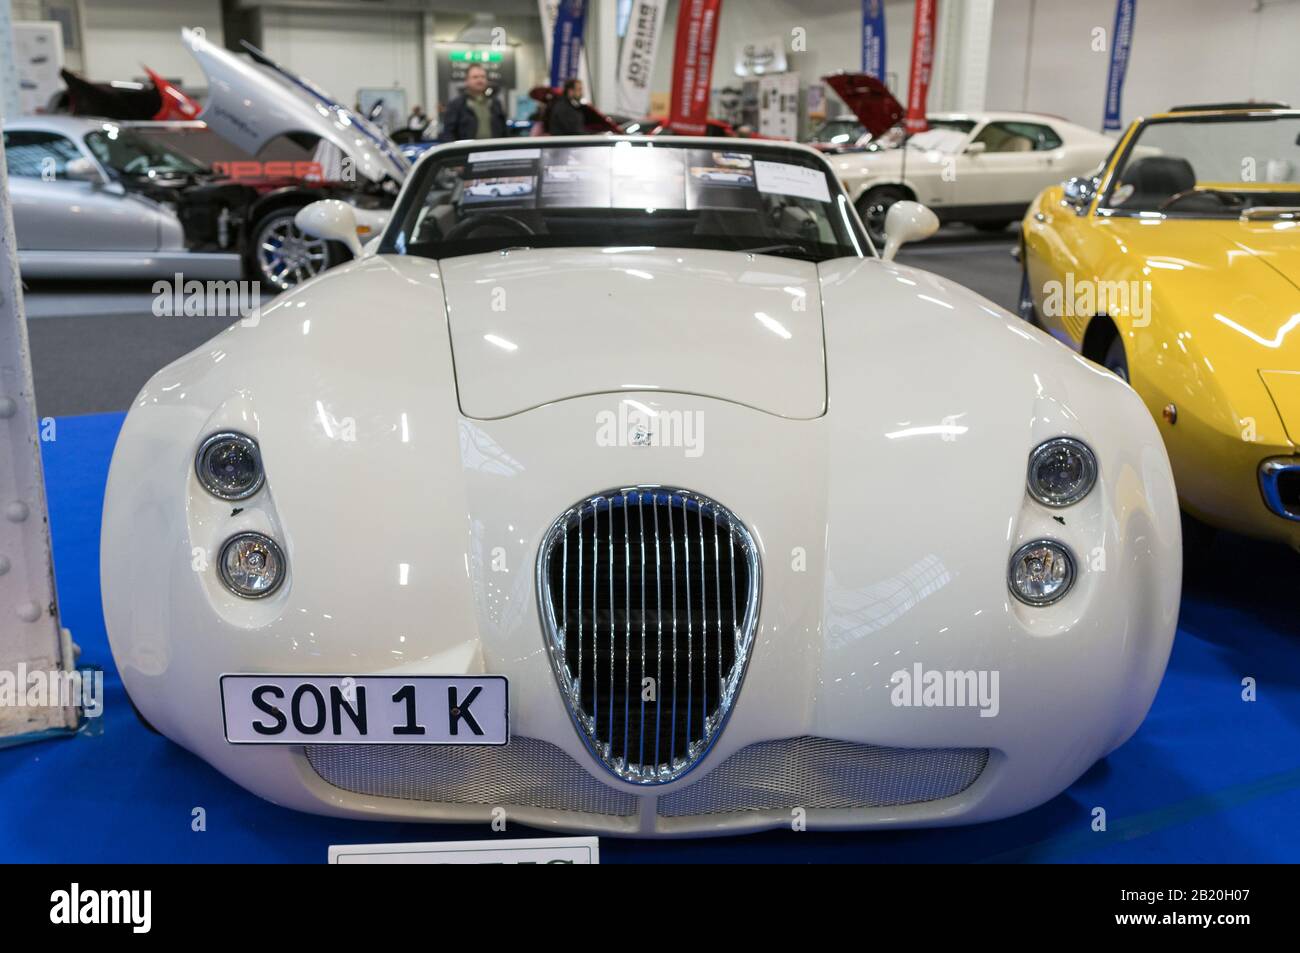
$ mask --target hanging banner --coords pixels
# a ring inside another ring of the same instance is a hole
[[[668,0],[634,0],[622,46],[618,69],[615,113],[635,117],[648,116],[650,108],[651,84],[658,42],[662,31]]]
[[[555,23],[552,36],[550,68],[550,86],[559,87],[568,79],[581,77],[583,35],[585,24],[586,0],[561,0],[557,6]]]
[[[885,58],[886,48],[884,0],[863,0],[862,53],[862,71],[870,76],[884,81],[886,62]]]
[[[928,130],[927,113],[927,100],[932,71],[936,26],[936,0],[916,0],[907,112],[905,123],[906,130],[909,135]]]
[[[1121,100],[1131,49],[1136,4],[1136,0],[1118,0],[1114,27],[1111,38],[1111,55],[1108,78],[1103,131],[1117,131],[1121,129]]]
[[[709,110],[712,76],[718,24],[722,0],[680,0],[677,26],[669,123],[674,133],[684,135],[704,135],[707,129],[706,122]]]

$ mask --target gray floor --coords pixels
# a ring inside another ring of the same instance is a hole
[[[152,297],[147,287],[120,285],[99,287],[34,286],[25,295],[38,410],[40,416],[59,416],[125,410],[152,374],[176,358],[199,346],[230,323],[227,318],[155,317],[148,311]],[[926,243],[902,250],[899,261],[940,274],[967,286],[1010,310],[1015,308],[1019,289],[1019,267],[1008,254],[1017,237],[1014,229],[993,237],[965,228],[948,228]]]

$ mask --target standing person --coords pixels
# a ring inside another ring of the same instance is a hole
[[[561,96],[550,103],[546,117],[546,132],[550,135],[558,136],[567,135],[583,135],[586,130],[586,125],[582,102],[583,86],[581,79],[571,78],[565,82]]]
[[[407,122],[407,128],[412,131],[417,133],[422,136],[430,123],[430,118],[423,109],[422,105],[416,104],[412,110]]]
[[[506,118],[500,99],[488,93],[488,77],[485,67],[474,63],[467,70],[461,94],[447,104],[438,141],[445,142],[470,139],[504,138],[506,134]]]

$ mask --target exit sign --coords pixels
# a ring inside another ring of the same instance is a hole
[[[494,50],[452,50],[449,57],[452,63],[499,63],[503,61],[504,55],[502,51]]]

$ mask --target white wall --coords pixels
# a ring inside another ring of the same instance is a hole
[[[84,0],[83,5],[83,73],[95,81],[126,80],[144,77],[141,63],[170,78],[180,78],[187,89],[206,89],[206,80],[195,59],[182,44],[180,34],[182,27],[202,27],[212,42],[222,46],[223,36],[219,0],[169,0],[157,3],[140,0]]]
[[[262,13],[262,49],[278,63],[316,83],[345,105],[354,105],[359,88],[398,87],[406,90],[408,107],[423,100],[421,22],[418,15],[410,12],[330,10],[283,8],[265,8]]]
[[[1122,105],[1124,121],[1183,103],[1278,99],[1300,106],[1300,0],[1265,0],[1258,13],[1256,0],[1139,0],[1134,28],[1133,49]],[[1114,0],[996,0],[993,56],[988,89],[988,107],[1052,112],[1099,129],[1102,121],[1109,54],[1091,51],[1093,28],[1113,29]]]

